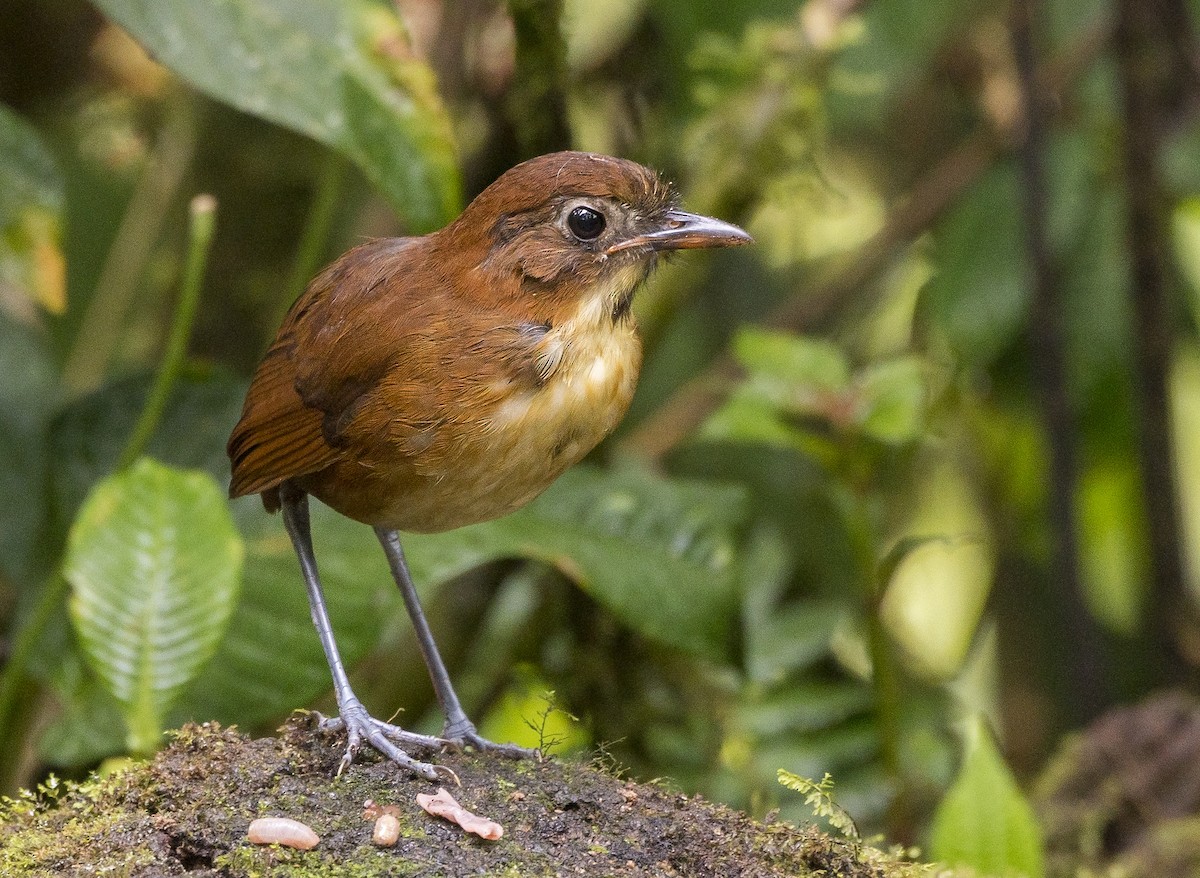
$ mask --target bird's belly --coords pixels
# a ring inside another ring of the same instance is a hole
[[[590,350],[587,346],[538,388],[497,387],[487,406],[469,418],[442,425],[427,451],[390,460],[345,462],[334,479],[315,479],[306,489],[346,515],[373,525],[413,532],[438,532],[500,517],[525,505],[547,488],[566,469],[581,459],[615,428],[626,411],[634,391],[640,362],[640,344],[632,333]],[[358,483],[341,497],[322,490],[322,481],[331,487]]]

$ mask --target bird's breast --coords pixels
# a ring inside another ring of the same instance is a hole
[[[429,532],[446,530],[502,516],[530,502],[566,469],[581,459],[617,426],[632,399],[641,363],[641,345],[631,318],[613,320],[611,299],[597,295],[560,323],[551,326],[529,349],[539,374],[539,381],[499,380],[473,394],[475,406],[469,417],[440,426],[428,449],[409,455],[402,487],[385,490],[386,508],[353,517],[408,531]]]
[[[503,395],[487,419],[486,429],[494,438],[498,450],[506,459],[519,459],[527,454],[540,458],[540,464],[564,462],[558,472],[578,460],[614,429],[628,407],[635,388],[641,360],[640,343],[631,321],[595,320],[582,308],[582,317],[550,329],[537,347],[538,361],[545,372],[539,386]]]

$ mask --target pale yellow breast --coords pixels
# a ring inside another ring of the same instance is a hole
[[[544,380],[537,388],[514,391],[509,385],[494,387],[496,402],[480,413],[479,428],[457,439],[455,451],[436,466],[436,473],[417,465],[427,481],[409,488],[389,518],[400,529],[431,531],[448,529],[495,518],[520,508],[542,492],[555,478],[589,452],[618,425],[633,397],[641,361],[641,345],[632,319],[612,320],[612,298],[602,293],[582,303],[574,316],[552,327],[534,349],[546,369]]]
[[[498,455],[542,485],[535,494],[564,469],[580,459],[614,429],[624,414],[635,390],[641,359],[641,347],[632,320],[614,321],[611,316],[611,302],[608,296],[598,295],[583,303],[574,317],[550,329],[538,347],[538,355],[549,371],[541,387],[511,396],[495,408],[488,420],[488,432],[492,434]],[[534,479],[535,474],[548,471],[553,474]]]
[[[488,420],[488,430],[498,437],[524,436],[534,440],[523,442],[499,440],[506,454],[515,456],[540,455],[543,466],[548,458],[578,460],[614,429],[627,408],[635,389],[642,351],[631,320],[613,322],[609,303],[599,297],[584,304],[574,318],[552,328],[538,347],[539,356],[551,366],[541,387],[514,395],[495,407]]]

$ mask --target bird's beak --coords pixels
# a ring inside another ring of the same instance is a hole
[[[638,247],[648,246],[657,251],[740,246],[754,241],[750,235],[737,226],[714,218],[673,209],[666,213],[659,228],[621,241],[608,248],[605,252],[609,254]]]

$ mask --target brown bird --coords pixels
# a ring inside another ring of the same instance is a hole
[[[463,711],[418,602],[396,531],[438,532],[502,516],[531,501],[615,428],[633,397],[642,351],[630,309],[633,294],[663,251],[741,245],[752,239],[737,226],[679,210],[676,192],[653,171],[630,161],[587,153],[561,152],[525,161],[493,182],[448,226],[427,236],[376,240],[354,248],[325,269],[296,301],[254,375],[242,412],[227,447],[232,463],[231,497],[259,493],[268,511],[281,509],[306,581],[312,615],[332,672],[340,718],[327,724],[348,732],[345,768],[364,740],[398,764],[433,780],[438,768],[410,757],[402,747],[465,745],[517,754],[528,751],[483,740]],[[331,632],[312,547],[307,501],[309,495],[376,530],[410,615],[445,718],[442,738],[415,734],[371,717],[352,691]]]

